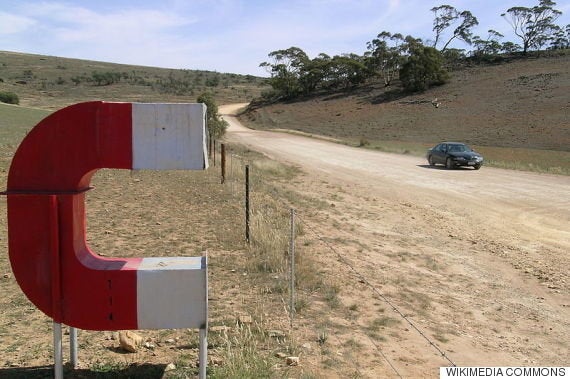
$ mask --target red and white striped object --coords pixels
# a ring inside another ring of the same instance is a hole
[[[9,253],[14,275],[23,291],[37,307],[57,322],[87,330],[111,330],[157,328],[201,327],[207,322],[207,258],[108,258],[99,256],[90,250],[85,241],[85,193],[89,188],[90,179],[97,170],[103,168],[130,169],[206,169],[207,163],[205,117],[207,108],[202,104],[145,104],[89,102],[74,105],[55,112],[39,123],[22,142],[13,159],[8,179],[8,209]]]

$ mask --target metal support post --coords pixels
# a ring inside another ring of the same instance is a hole
[[[207,328],[201,328],[199,332],[199,337],[200,341],[199,344],[199,379],[206,379],[207,365]]]
[[[54,349],[54,375],[55,379],[63,379],[63,369],[62,334],[62,327],[61,323],[54,322],[53,325]]]
[[[70,330],[70,360],[73,368],[75,369],[77,368],[78,356],[77,333],[77,329],[73,327],[70,327],[69,332]]]

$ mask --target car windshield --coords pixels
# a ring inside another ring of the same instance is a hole
[[[472,150],[467,146],[462,144],[452,144],[454,145],[449,145],[448,151],[451,152],[468,152]]]

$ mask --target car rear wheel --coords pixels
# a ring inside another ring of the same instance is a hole
[[[433,159],[433,156],[430,155],[428,158],[429,165],[431,166],[435,166],[435,163]]]
[[[447,158],[446,163],[446,168],[449,169],[453,169],[454,167],[453,163],[451,158]]]

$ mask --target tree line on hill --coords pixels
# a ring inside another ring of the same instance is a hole
[[[152,81],[145,78],[135,71],[130,72],[104,71],[93,71],[90,77],[86,74],[71,77],[71,80],[76,86],[83,82],[89,83],[93,83],[97,86],[106,86],[118,83],[124,81],[130,84],[134,84],[152,87],[157,90],[164,93],[185,94],[193,91],[193,88],[201,85],[207,87],[217,87],[222,84],[226,87],[230,86],[230,79],[235,79],[239,75],[231,74],[222,74],[215,72],[198,72],[198,73],[188,70],[180,70],[182,73],[182,77],[174,75],[172,70],[167,77],[157,77]],[[251,75],[247,75],[244,80],[249,83],[255,82],[255,78]],[[224,82],[221,81],[225,75]]]
[[[446,67],[466,59],[483,60],[503,54],[518,54],[526,55],[531,51],[539,51],[545,49],[570,49],[570,24],[563,27],[554,24],[562,12],[555,9],[556,3],[551,0],[539,0],[538,6],[530,7],[512,7],[501,15],[511,26],[521,45],[511,41],[501,42],[503,35],[494,30],[489,30],[486,38],[473,34],[473,28],[479,24],[477,18],[468,10],[461,11],[449,5],[442,5],[430,9],[434,16],[433,25],[434,39],[425,41],[414,37],[386,31],[379,33],[377,37],[367,43],[367,50],[362,56],[353,53],[332,56],[322,53],[312,59],[299,47],[277,50],[267,54],[272,61],[259,64],[270,73],[269,83],[273,90],[264,94],[265,100],[290,99],[313,93],[318,90],[332,90],[357,86],[374,77],[381,77],[385,86],[390,86],[397,77],[406,91],[422,91],[432,86],[444,84],[450,77]],[[461,41],[474,48],[468,52],[450,47],[453,41]]]

